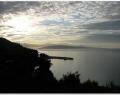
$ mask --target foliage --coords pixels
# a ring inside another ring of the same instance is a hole
[[[83,82],[83,85],[90,87],[93,87],[98,86],[98,82],[93,80],[92,82],[89,78],[87,81]]]
[[[63,75],[63,78],[59,80],[59,83],[63,86],[70,86],[79,85],[80,83],[79,75],[80,77],[80,75],[77,71],[74,73],[69,72],[65,75]]]

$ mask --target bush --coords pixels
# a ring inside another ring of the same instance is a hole
[[[65,75],[63,75],[63,78],[59,80],[60,87],[61,86],[69,86],[67,85],[72,86],[79,85],[80,83],[80,78],[79,80],[80,73],[79,75],[77,71],[74,73],[69,72]]]

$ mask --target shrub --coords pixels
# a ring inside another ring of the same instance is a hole
[[[72,86],[79,85],[80,83],[80,78],[79,80],[80,73],[79,75],[77,71],[74,73],[69,72],[65,75],[63,75],[63,78],[59,80],[59,84],[62,86],[69,86],[67,85]]]

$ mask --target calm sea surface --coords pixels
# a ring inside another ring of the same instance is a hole
[[[74,72],[78,71],[81,76],[80,77],[82,83],[88,79],[94,80],[98,81],[99,85],[106,85],[104,84],[111,82],[109,81],[113,81],[115,84],[120,85],[120,51],[116,50],[102,50],[86,49],[82,49],[76,50],[72,49],[64,50],[63,49],[59,50],[58,49],[56,50],[37,50],[40,52],[45,53],[49,55],[54,56],[71,57],[75,59],[73,60],[65,60],[67,61],[56,59],[52,59],[51,61],[53,64],[51,68],[51,70],[56,78],[58,79],[62,78],[63,74],[67,74],[67,72]]]

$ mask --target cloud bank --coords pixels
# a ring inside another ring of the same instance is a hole
[[[53,1],[55,2],[47,1],[13,1],[4,1],[6,2],[0,1],[0,37],[4,37],[16,42],[22,43],[41,44],[47,44],[45,43],[54,44],[65,43],[72,44],[76,45],[85,44],[87,45],[88,43],[95,46],[96,45],[100,43],[100,44],[104,46],[110,44],[112,47],[113,45],[117,47],[120,42],[120,12],[120,2],[118,1]]]

